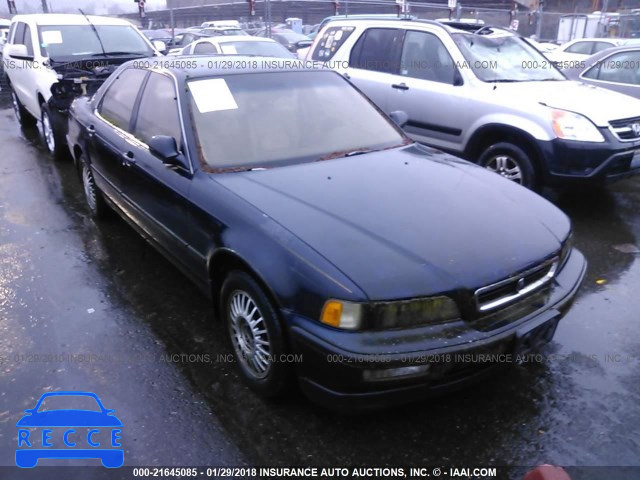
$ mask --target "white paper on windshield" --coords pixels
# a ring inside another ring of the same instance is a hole
[[[62,44],[63,40],[61,31],[43,31],[42,34],[43,43],[47,45]]]
[[[223,53],[228,54],[237,54],[237,50],[236,50],[235,46],[231,45],[221,44],[220,46],[221,48]]]
[[[206,113],[211,112],[237,109],[238,106],[225,80],[220,77],[215,79],[208,79],[189,82],[189,88],[200,113]]]

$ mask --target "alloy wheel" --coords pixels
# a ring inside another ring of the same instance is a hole
[[[496,155],[486,163],[486,168],[494,172],[499,174],[507,179],[515,182],[519,184],[523,183],[522,171],[519,165],[512,157],[505,155]]]
[[[267,328],[263,316],[255,302],[246,291],[236,290],[229,298],[229,328],[234,349],[238,359],[249,373],[256,378],[261,379],[266,377],[271,369],[271,348]]]
[[[86,164],[83,164],[82,169],[82,180],[85,197],[89,208],[93,212],[97,212],[97,194],[92,174],[89,168]]]
[[[42,120],[43,132],[44,138],[48,149],[52,154],[55,150],[55,139],[53,129],[47,112],[43,112]]]

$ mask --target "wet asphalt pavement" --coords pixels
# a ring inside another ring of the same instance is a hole
[[[37,130],[21,131],[9,108],[0,110],[0,445],[0,465],[14,465],[16,422],[44,391],[85,390],[97,393],[107,408],[113,408],[122,422],[126,465],[496,465],[525,466],[538,464],[640,466],[640,265],[638,253],[640,230],[640,178],[615,185],[602,192],[547,194],[574,221],[575,243],[589,260],[588,276],[572,310],[560,324],[554,341],[544,349],[544,361],[515,367],[482,384],[448,396],[361,416],[341,416],[315,406],[295,391],[285,401],[269,402],[259,399],[242,384],[232,363],[224,361],[230,350],[206,300],[194,286],[117,217],[96,224],[88,216],[77,177],[70,162],[54,163],[45,155]]]

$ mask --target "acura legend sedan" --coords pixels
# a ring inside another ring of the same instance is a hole
[[[292,69],[289,63],[254,57],[195,57],[162,66],[127,62],[91,97],[73,102],[67,140],[77,166],[90,212],[97,218],[113,208],[211,298],[231,344],[244,380],[263,396],[282,395],[293,378],[311,399],[341,409],[402,402],[445,391],[480,379],[500,365],[500,359],[531,352],[552,338],[560,318],[566,313],[585,275],[586,259],[572,246],[570,219],[543,198],[478,166],[412,142],[399,128],[406,115],[398,111],[387,117],[343,77],[332,71]]]

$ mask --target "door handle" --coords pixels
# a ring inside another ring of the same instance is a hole
[[[127,152],[122,154],[122,162],[123,166],[129,167],[130,166],[135,165],[136,161],[134,157],[134,154],[130,151]]]
[[[89,136],[93,136],[95,134],[96,130],[94,125],[89,125],[86,130]]]
[[[400,83],[402,84],[392,84],[391,87],[397,89],[401,90],[405,90],[405,91],[409,89],[409,87],[404,83]]]
[[[346,73],[343,73],[343,77],[349,80],[351,79],[351,77],[348,72],[344,72]]]

